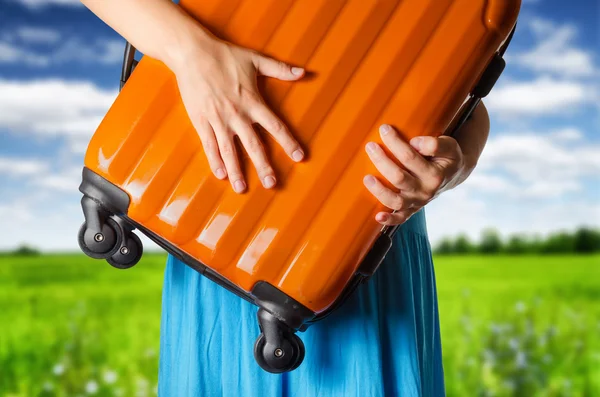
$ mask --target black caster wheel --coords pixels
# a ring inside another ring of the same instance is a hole
[[[302,363],[304,359],[305,355],[305,347],[303,342],[300,337],[299,337],[295,334],[292,335],[292,336],[298,352],[296,364],[292,367],[291,371],[292,371],[298,368]]]
[[[139,237],[133,233],[129,233],[125,237],[123,243],[119,248],[114,255],[106,259],[110,265],[118,269],[128,269],[136,265],[142,257],[143,251],[143,245]]]
[[[123,235],[121,227],[112,218],[108,218],[106,222],[102,227],[102,231],[98,233],[93,231],[87,227],[87,223],[84,222],[81,227],[78,234],[78,241],[81,251],[89,257],[96,259],[105,259],[110,257],[115,254],[121,245]]]
[[[268,343],[265,335],[261,333],[255,342],[254,351],[254,356],[256,361],[263,370],[272,373],[282,373],[291,371],[297,368],[303,361],[305,352],[303,343],[297,335],[291,333],[279,340],[277,344]]]

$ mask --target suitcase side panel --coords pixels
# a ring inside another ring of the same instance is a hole
[[[232,192],[227,181],[218,181],[211,174],[197,136],[181,103],[173,74],[157,61],[145,57],[139,64],[90,143],[85,162],[87,167],[124,189],[131,198],[129,217],[182,249],[247,292],[259,281],[268,281],[318,314],[337,298],[381,230],[372,217],[380,208],[361,183],[364,174],[376,172],[362,149],[367,141],[380,141],[376,128],[383,122],[396,126],[406,139],[418,135],[439,135],[447,128],[494,53],[513,27],[520,2],[483,0],[368,0],[275,1],[271,0],[181,0],[181,5],[222,37],[313,71],[315,77],[294,83],[260,79],[261,92],[307,149],[308,161],[294,165],[269,137],[264,140],[278,175],[278,189],[264,190],[245,157],[249,190],[242,196]]]

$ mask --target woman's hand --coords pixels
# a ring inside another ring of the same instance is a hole
[[[124,37],[143,53],[164,63],[175,73],[184,104],[192,123],[200,137],[212,171],[220,179],[228,178],[236,193],[241,193],[247,188],[241,169],[234,142],[235,135],[239,138],[252,161],[264,186],[271,189],[276,183],[274,172],[266,156],[262,143],[252,125],[260,124],[283,148],[294,161],[301,161],[304,156],[302,149],[285,126],[266,106],[257,89],[257,74],[289,81],[297,80],[303,77],[304,71],[266,57],[253,51],[241,48],[220,40],[171,0],[80,0],[95,14]]]
[[[365,186],[382,204],[395,212],[391,213],[381,212],[376,215],[376,220],[385,225],[398,225],[404,223],[414,214],[435,198],[448,186],[461,177],[466,169],[463,153],[457,141],[451,137],[443,136],[438,138],[432,137],[415,137],[407,144],[394,129],[386,124],[379,129],[383,142],[395,158],[403,165],[404,169],[393,159],[389,157],[379,145],[371,141],[365,146],[368,155],[380,173],[396,190],[391,189],[385,185],[373,175],[367,175],[364,179]]]
[[[264,102],[257,87],[257,74],[288,81],[299,80],[304,74],[304,70],[269,58],[250,50],[239,47],[214,38],[203,37],[182,53],[169,65],[175,74],[185,107],[191,120],[201,139],[203,147],[212,171],[217,178],[222,179],[228,177],[233,189],[239,194],[247,188],[239,161],[234,138],[238,137],[253,163],[264,188],[272,188],[276,183],[275,175],[260,139],[253,127],[254,123],[259,124],[277,141],[292,160],[298,162],[304,158],[304,152],[285,125],[268,107]]]
[[[385,225],[398,225],[403,223],[440,194],[457,186],[466,180],[476,166],[489,136],[490,122],[488,113],[482,102],[473,112],[471,118],[454,134],[454,138],[443,136],[438,138],[430,137],[415,137],[407,144],[392,127],[385,125],[380,128],[382,140],[395,159],[390,158],[378,144],[371,142],[367,144],[366,151],[380,173],[394,189],[389,188],[372,175],[367,175],[364,179],[365,186],[383,205],[395,211],[393,213],[381,212],[376,215],[376,220]]]

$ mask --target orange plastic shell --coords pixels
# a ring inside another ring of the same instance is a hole
[[[147,56],[143,58],[90,141],[84,165],[124,190],[131,198],[128,217],[175,245],[248,293],[259,280],[269,282],[316,313],[324,311],[339,296],[382,229],[373,216],[383,209],[363,186],[363,176],[377,172],[363,150],[367,141],[379,141],[378,126],[385,123],[395,126],[406,139],[420,135],[438,136],[447,129],[492,57],[505,40],[516,21],[521,0],[181,0],[180,5],[221,38],[304,68],[313,76],[294,83],[266,79],[261,81],[261,93],[306,149],[307,161],[295,165],[269,137],[265,142],[278,178],[277,189],[264,190],[246,157],[248,192],[241,195],[234,193],[227,181],[219,181],[211,174],[198,137],[183,107],[174,75],[165,65]]]

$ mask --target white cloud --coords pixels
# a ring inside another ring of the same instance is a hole
[[[485,102],[490,111],[501,117],[536,116],[564,114],[575,110],[584,105],[594,104],[598,98],[592,87],[582,82],[559,79],[548,76],[543,76],[534,80],[522,81],[507,81],[495,88]]]
[[[78,251],[77,238],[78,231],[84,219],[80,204],[81,196],[76,187],[71,194],[60,193],[60,197],[43,190],[36,190],[36,193],[21,200],[9,202],[0,202],[0,217],[2,224],[8,226],[0,228],[0,250],[6,250],[13,249],[21,244],[29,244],[48,252],[57,251]],[[145,252],[155,251],[164,252],[149,239],[140,233],[136,232],[143,242]]]
[[[123,40],[100,40],[93,44],[85,43],[75,37],[67,41],[51,55],[51,62],[61,64],[75,61],[82,63],[99,63],[109,65],[121,63],[123,58],[124,44]]]
[[[14,0],[12,1],[17,2],[34,9],[42,7],[51,5],[64,6],[71,6],[78,7],[83,6],[80,0]]]
[[[24,42],[31,43],[39,43],[52,44],[56,43],[61,39],[61,35],[59,31],[52,29],[38,27],[28,26],[24,26],[17,28],[15,33],[18,38]]]
[[[81,178],[83,165],[77,167],[73,167],[57,172],[42,174],[32,179],[31,183],[36,187],[53,191],[69,193],[77,193],[79,185],[81,182]]]
[[[0,64],[23,64],[32,67],[46,67],[52,65],[63,65],[67,63],[74,62],[85,64],[98,63],[104,65],[117,65],[122,61],[124,45],[122,40],[98,40],[94,43],[85,43],[77,38],[72,38],[61,44],[50,52],[41,52],[37,50],[33,50],[25,45],[19,45],[13,40],[7,40],[5,37],[0,43]],[[40,31],[30,30],[23,34],[28,38],[24,39],[20,36],[23,42],[33,43],[36,39],[39,42],[44,39],[48,43],[55,44],[54,37]]]
[[[566,128],[554,131],[550,133],[549,137],[554,140],[562,142],[567,142],[580,141],[584,138],[584,134],[579,130],[575,128],[569,127],[571,128]]]
[[[36,67],[42,67],[47,66],[51,63],[47,56],[34,53],[23,48],[19,47],[8,41],[0,41],[0,64],[23,64]]]
[[[594,64],[593,52],[577,47],[574,42],[578,34],[578,30],[576,26],[569,24],[559,25],[544,19],[531,19],[529,27],[538,40],[538,44],[529,51],[510,56],[510,61],[539,73],[550,73],[564,77],[589,77],[596,74],[597,70]]]
[[[583,178],[600,178],[600,145],[581,142],[574,145],[566,145],[562,142],[551,139],[553,132],[546,134],[524,132],[504,134],[490,140],[487,145],[481,157],[478,168],[475,172],[501,171],[511,176],[513,180],[518,181],[531,185],[537,182],[548,182],[555,183],[555,188],[560,190],[563,183]]]
[[[8,204],[4,204],[0,203],[0,218],[2,218],[6,225],[12,226],[16,226],[22,222],[26,222],[35,219],[31,212],[29,208],[25,205],[18,202]],[[13,245],[6,247],[15,247]],[[9,229],[7,228],[1,228],[4,229]]]
[[[502,236],[506,237],[511,234],[520,233],[545,235],[558,230],[572,230],[580,226],[600,227],[600,202],[585,200],[559,201],[555,202],[538,200],[526,203],[501,196],[500,200],[505,202],[501,205],[486,199],[476,199],[463,188],[459,187],[454,190],[443,194],[426,208],[429,235],[433,245],[437,244],[442,238],[463,233],[469,236],[473,240],[479,240],[481,231],[487,228],[493,228],[499,231]]]
[[[511,61],[534,71],[544,73],[551,73],[565,77],[590,77],[596,75],[598,71],[594,61],[594,54],[592,50],[586,50],[579,47],[575,44],[579,31],[575,25],[569,24],[560,25],[544,19],[536,18],[530,21],[528,26],[538,40],[538,44],[530,50],[511,56]]]
[[[477,168],[461,188],[475,195],[487,195],[490,199],[500,194],[507,200],[512,200],[515,206],[520,206],[523,199],[534,199],[542,203],[557,199],[564,199],[570,193],[584,191],[589,188],[590,180],[600,184],[600,145],[593,145],[580,139],[583,134],[573,127],[543,134],[527,132],[504,134],[489,141],[481,157]],[[556,135],[567,139],[556,139]]]
[[[6,129],[14,133],[21,133],[36,134],[40,136],[67,136],[80,141],[90,138],[116,97],[117,91],[102,90],[90,82],[71,82],[55,79],[50,80],[24,81],[0,81],[0,128]]]
[[[594,58],[594,51],[578,47],[576,41],[579,31],[577,26],[570,24],[562,24],[539,18],[531,18],[524,27],[533,33],[535,43],[530,49],[514,53],[510,51],[507,57],[508,65],[515,65],[533,73],[535,77],[526,80],[504,79],[491,93],[486,102],[495,117],[508,118],[571,115],[584,106],[596,106],[600,101],[600,86],[595,78],[600,74]]]
[[[8,157],[0,157],[0,175],[7,175],[13,177],[21,177],[41,174],[46,170],[48,165],[42,161],[34,159],[27,159]]]

